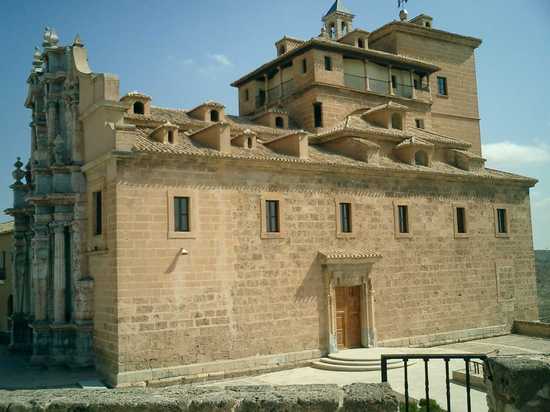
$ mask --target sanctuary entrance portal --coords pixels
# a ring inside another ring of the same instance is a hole
[[[379,254],[369,251],[334,251],[319,253],[325,279],[328,315],[328,353],[333,353],[339,350],[363,347],[376,347],[376,340],[374,294],[374,290],[372,286],[371,271],[373,264],[381,258]]]
[[[361,348],[361,286],[353,287],[339,287],[335,288],[336,307],[336,326],[337,348],[342,349]]]

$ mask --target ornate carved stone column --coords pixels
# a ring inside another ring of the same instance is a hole
[[[32,242],[33,270],[32,268],[35,297],[34,295],[34,306],[35,310],[34,314],[35,322],[47,321],[47,281],[49,269],[49,232],[47,224],[35,224],[34,229],[34,236]]]
[[[58,324],[65,323],[66,321],[65,304],[65,285],[66,281],[65,260],[65,222],[53,222],[51,226],[54,236],[54,261],[53,284],[54,291],[53,292],[53,304],[54,322]]]

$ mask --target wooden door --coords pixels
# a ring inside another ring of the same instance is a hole
[[[335,289],[336,301],[336,331],[338,349],[355,348],[361,347],[361,286],[355,287],[343,287]]]

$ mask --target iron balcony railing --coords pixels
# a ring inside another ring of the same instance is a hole
[[[389,94],[390,92],[390,82],[386,80],[382,80],[368,77],[370,78],[368,79],[369,85],[369,90],[378,93],[385,94]]]
[[[471,389],[470,374],[475,373],[481,375],[484,369],[486,370],[487,355],[483,354],[432,354],[428,355],[424,354],[393,354],[389,355],[381,355],[381,381],[387,383],[388,381],[388,360],[392,359],[403,360],[404,366],[405,412],[409,412],[409,395],[408,360],[424,360],[425,389],[426,411],[430,412],[430,383],[429,378],[428,363],[433,360],[443,360],[445,363],[446,389],[447,412],[451,412],[450,376],[449,363],[452,360],[462,360],[465,362],[467,405],[467,412],[472,412],[471,401]],[[475,359],[482,361],[481,363],[473,361]]]
[[[267,103],[269,104],[278,102],[279,100],[287,97],[293,94],[295,90],[295,83],[293,79],[284,82],[268,90],[267,95]],[[265,105],[265,100],[264,103]]]
[[[365,91],[367,90],[366,83],[366,77],[364,76],[357,75],[345,73],[344,76],[344,83],[346,87],[348,87],[352,88],[356,90]]]
[[[413,87],[410,85],[408,85],[397,83],[394,88],[394,93],[398,96],[399,96],[407,98],[412,98],[413,96]]]

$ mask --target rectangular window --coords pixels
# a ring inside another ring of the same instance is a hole
[[[303,74],[307,73],[307,61],[308,60],[304,59],[302,61],[302,72]]]
[[[507,234],[508,232],[507,210],[505,209],[499,209],[501,208],[497,209],[497,233],[500,234]]]
[[[392,75],[391,78],[392,88],[396,89],[397,87],[397,77],[394,75]]]
[[[0,280],[5,280],[6,278],[6,253],[7,252],[3,251],[1,252],[0,253]]]
[[[424,123],[424,119],[415,119],[416,127],[416,128],[420,129],[424,129],[425,127]]]
[[[266,224],[267,232],[272,233],[276,233],[280,232],[279,206],[279,201],[275,200],[266,200]]]
[[[93,192],[94,222],[94,235],[98,236],[102,234],[102,191]]]
[[[351,203],[340,203],[340,218],[341,232],[344,233],[351,233],[352,231],[351,208]]]
[[[322,103],[318,102],[319,103],[314,103],[314,127],[317,128],[323,127],[323,118],[322,107]]]
[[[448,94],[447,78],[443,77],[437,77],[438,87],[438,91],[439,95],[443,96],[447,96]]]
[[[409,232],[409,221],[408,210],[408,206],[404,205],[399,205],[398,208],[398,214],[399,232],[402,234],[408,234]]]
[[[245,101],[249,101],[250,96],[249,95],[249,89],[245,89]]]
[[[458,234],[463,234],[467,233],[466,218],[466,209],[463,207],[456,207],[456,230]]]
[[[326,56],[324,57],[325,69],[327,71],[332,71],[332,58],[328,56]]]
[[[174,197],[174,228],[175,232],[190,232],[190,217],[189,213],[190,206],[189,197]]]

